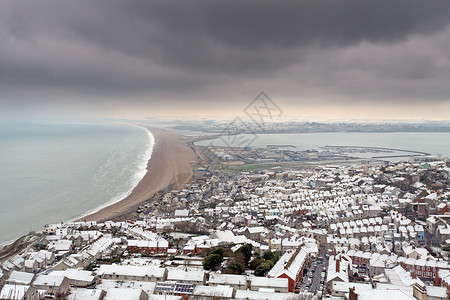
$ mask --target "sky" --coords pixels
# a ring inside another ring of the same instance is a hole
[[[243,114],[245,108],[263,90],[287,116],[305,120],[385,120],[450,120],[450,0],[318,0],[302,1],[194,0],[190,1],[112,0],[0,0],[0,118],[121,118],[138,119],[147,117],[198,118],[230,117]]]

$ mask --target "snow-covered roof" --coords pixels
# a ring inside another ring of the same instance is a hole
[[[218,298],[231,298],[233,293],[233,288],[230,286],[225,285],[211,286],[197,285],[193,291],[193,295],[198,296],[204,296]]]
[[[283,293],[263,292],[247,290],[237,290],[235,296],[236,299],[244,299],[265,300],[285,300],[292,299],[295,295],[296,294],[290,293]]]
[[[246,277],[243,275],[224,274],[214,273],[210,273],[208,283],[214,284],[229,285],[238,285],[245,286],[246,284]]]
[[[133,276],[146,277],[144,276],[151,277],[153,276],[161,279],[164,275],[166,269],[162,268],[145,266],[137,266],[115,265],[101,265],[99,269],[95,272],[99,275],[102,276],[106,274],[110,275]]]
[[[261,287],[284,288],[288,289],[288,279],[286,278],[276,278],[262,277],[252,276],[251,279],[251,286],[254,287]]]
[[[168,272],[167,276],[167,280],[172,281],[188,281],[186,282],[195,281],[203,281],[205,272],[203,271],[186,271],[173,269],[169,269]]]
[[[140,300],[142,295],[143,291],[138,289],[118,288],[114,288],[116,289],[109,289],[106,294],[106,296],[102,299],[105,300],[118,300],[127,299],[132,300],[137,299],[135,300]]]
[[[22,284],[26,285],[30,285],[34,277],[34,274],[32,273],[23,272],[19,271],[13,271],[10,275],[7,281],[9,283]]]
[[[368,291],[363,291],[358,293],[358,300],[377,300],[381,299],[386,300],[414,300],[415,298],[411,296],[400,290],[366,290]]]

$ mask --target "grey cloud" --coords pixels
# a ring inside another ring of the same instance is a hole
[[[0,88],[10,96],[20,91],[33,89],[47,95],[73,94],[75,99],[87,95],[140,95],[159,93],[170,93],[172,98],[196,97],[205,91],[205,99],[212,99],[215,86],[245,89],[244,84],[271,81],[270,86],[291,86],[291,93],[319,88],[342,93],[381,93],[378,89],[388,88],[395,94],[408,98],[410,81],[425,80],[418,86],[425,85],[423,91],[435,90],[450,75],[435,66],[440,63],[425,53],[413,53],[415,45],[408,44],[408,40],[429,37],[430,49],[443,48],[432,37],[443,33],[450,23],[450,2],[442,0],[389,0],[367,1],[358,0],[258,1],[213,1],[209,0],[175,1],[166,0],[150,1],[139,0],[61,1],[53,0],[31,1],[16,1],[0,0]],[[412,52],[404,56],[394,49],[394,55],[381,50],[366,54],[365,44],[387,49],[396,45],[406,45],[401,51]],[[441,88],[435,99],[445,99],[446,89]],[[299,89],[294,87],[299,82],[306,86]],[[355,51],[346,56],[346,48]],[[432,83],[428,83],[430,78],[438,78]],[[386,82],[386,75],[391,78],[391,82]],[[353,82],[342,83],[344,78]],[[7,101],[1,95],[0,101]]]

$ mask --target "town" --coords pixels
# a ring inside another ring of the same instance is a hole
[[[290,165],[259,169],[222,172],[220,168],[198,167],[191,182],[180,190],[168,188],[157,193],[124,219],[101,222],[65,222],[47,225],[42,232],[31,233],[24,239],[25,249],[1,256],[2,261],[0,272],[0,299],[271,299],[420,299],[447,299],[450,295],[450,265],[448,261],[450,246],[450,162],[445,160],[421,161],[413,157],[408,162],[362,163],[351,165],[315,165],[295,168]],[[212,151],[217,155],[223,152],[219,147]],[[230,154],[222,154],[222,162]],[[293,156],[288,150],[283,156]]]

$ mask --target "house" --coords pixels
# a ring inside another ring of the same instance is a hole
[[[195,288],[195,284],[185,283],[178,283],[171,281],[167,281],[165,282],[158,282],[155,287],[154,290],[154,294],[157,295],[164,295],[165,298],[168,294],[172,297],[171,300],[175,296],[180,296],[184,298],[191,296]]]
[[[24,263],[24,268],[25,272],[32,273],[34,273],[38,271],[39,267],[38,262],[36,260],[32,259],[26,259]]]
[[[414,229],[417,234],[417,240],[420,245],[424,243],[425,241],[425,231],[423,226],[421,225],[416,224],[414,227]]]
[[[81,270],[75,269],[68,269],[64,271],[54,271],[49,274],[50,275],[67,277],[69,280],[70,286],[79,287],[88,287],[93,286],[96,282],[96,277],[92,275],[92,272],[88,271]]]
[[[309,254],[308,248],[301,246],[299,246],[295,251],[289,250],[281,257],[268,274],[268,277],[273,278],[284,278],[288,279],[288,292],[294,292],[295,286],[300,282],[303,275],[303,272],[308,262],[308,258]]]
[[[447,226],[438,226],[437,231],[436,229],[436,234],[439,240],[440,245],[441,244],[445,244],[445,241],[449,239],[450,239],[450,225],[445,225]]]
[[[175,210],[174,215],[175,218],[184,218],[189,217],[189,210],[185,210],[177,209],[179,210]]]
[[[345,282],[349,282],[349,273],[352,269],[352,264],[350,258],[341,257],[341,254],[336,256],[330,256],[328,268],[327,273],[327,277],[326,281],[328,286],[331,288],[332,282],[338,281]]]
[[[205,285],[206,275],[204,271],[186,271],[174,269],[170,269],[167,273],[167,281],[173,281],[181,283],[188,283],[192,284]]]
[[[409,295],[403,291],[398,289],[382,290],[375,289],[369,290],[360,291],[358,292],[352,289],[351,289],[347,297],[347,294],[344,299],[351,300],[375,300],[384,299],[407,300],[417,300],[417,299]]]
[[[38,275],[35,280],[34,279],[33,286],[38,290],[44,290],[49,293],[54,293],[67,294],[68,291],[70,286],[69,280],[68,278],[64,276],[52,275]]]
[[[215,239],[219,240],[220,243],[229,244],[242,244],[247,242],[247,238],[245,236],[239,235],[235,235],[232,231],[228,230],[223,231],[217,230],[212,234],[210,235],[210,239]]]
[[[429,233],[434,234],[438,226],[442,225],[446,226],[450,220],[450,215],[432,215],[426,219],[426,228]]]
[[[260,300],[284,300],[295,299],[296,294],[290,293],[275,293],[272,291],[263,291],[243,290],[237,290],[235,295],[235,299],[244,299],[249,300],[247,299]]]
[[[192,255],[196,253],[197,251],[197,245],[193,243],[188,243],[184,246],[183,250],[183,254],[186,255]]]
[[[414,246],[409,246],[403,249],[403,251],[404,253],[407,258],[419,259],[420,258],[425,257],[428,255],[428,251],[424,248],[417,248]]]
[[[94,289],[74,288],[70,288],[70,293],[67,297],[68,300],[77,300],[81,299],[88,300],[103,300],[107,292],[101,289]]]
[[[450,295],[450,271],[448,270],[439,270],[435,280],[435,284],[436,286],[440,286],[446,288],[448,294]]]
[[[32,299],[34,298],[39,299],[39,295],[35,288],[27,285],[7,284],[0,290],[0,299],[5,300],[25,300]]]
[[[153,295],[155,291],[155,287],[157,284],[156,282],[142,281],[129,281],[115,280],[103,279],[96,285],[95,289],[99,290],[103,290],[107,292],[113,289],[133,289],[140,290],[144,291],[147,295]]]
[[[370,272],[373,275],[378,275],[383,273],[385,268],[385,262],[381,259],[378,257],[379,258],[374,258],[370,260],[369,266]]]
[[[66,257],[69,255],[72,250],[72,241],[70,240],[60,239],[62,240],[51,241],[53,242],[49,243],[47,247],[49,251],[55,252],[55,256],[59,258]]]
[[[107,290],[106,295],[103,299],[104,300],[115,300],[119,299],[136,300],[147,300],[149,295],[142,290],[140,289],[115,288]]]
[[[447,289],[443,287],[431,286],[426,286],[426,292],[427,300],[445,300],[448,298],[447,293]]]
[[[45,250],[41,250],[38,252],[31,252],[29,256],[29,259],[32,259],[37,261],[39,269],[44,268],[52,264],[55,260],[55,255],[53,252]]]
[[[71,255],[58,262],[53,268],[53,270],[66,270],[70,268],[74,268],[83,267],[83,263],[82,261],[77,259],[72,255]],[[90,261],[90,260],[91,259],[87,260]]]
[[[149,253],[154,254],[167,253],[167,252],[169,245],[168,241],[162,238],[160,238],[156,240],[128,240],[127,243],[128,243],[127,247],[132,251],[138,251],[142,252],[145,251]]]
[[[224,274],[214,273],[210,273],[208,282],[206,283],[210,286],[212,286],[227,285],[233,287],[234,290],[247,289],[247,280],[245,276],[243,275]]]
[[[281,293],[285,293],[289,291],[289,282],[287,278],[278,278],[260,277],[252,276],[251,278],[250,285],[250,289],[253,291],[260,291],[260,289],[272,289],[276,292]]]
[[[256,241],[260,241],[261,234],[266,231],[265,227],[259,226],[257,227],[247,227],[245,231],[244,232],[245,237],[246,237],[249,239]]]
[[[13,271],[10,275],[8,279],[6,280],[6,284],[10,284],[15,285],[13,284],[20,285],[31,285],[31,284],[35,277],[35,274],[18,271]]]
[[[368,290],[372,290],[373,289],[371,284],[367,284],[350,282],[345,282],[333,281],[331,287],[331,296],[336,297],[344,297],[349,291],[349,289],[353,289],[356,293]]]
[[[2,268],[7,272],[11,272],[15,270],[20,271],[22,271],[24,268],[24,262],[25,262],[24,258],[19,255],[16,255],[11,259],[2,264]]]
[[[212,286],[197,285],[194,290],[193,293],[194,297],[201,297],[201,299],[208,299],[221,300],[232,299],[234,290],[231,286],[224,285]]]
[[[388,283],[391,284],[398,286],[406,286],[410,287],[414,285],[424,286],[424,284],[420,279],[412,277],[410,272],[406,271],[402,266],[397,266],[391,269],[385,269],[384,273]]]
[[[105,279],[122,280],[145,281],[149,281],[153,282],[162,281],[165,279],[166,270],[164,268],[144,266],[113,265],[101,265],[99,269],[95,273]]]

